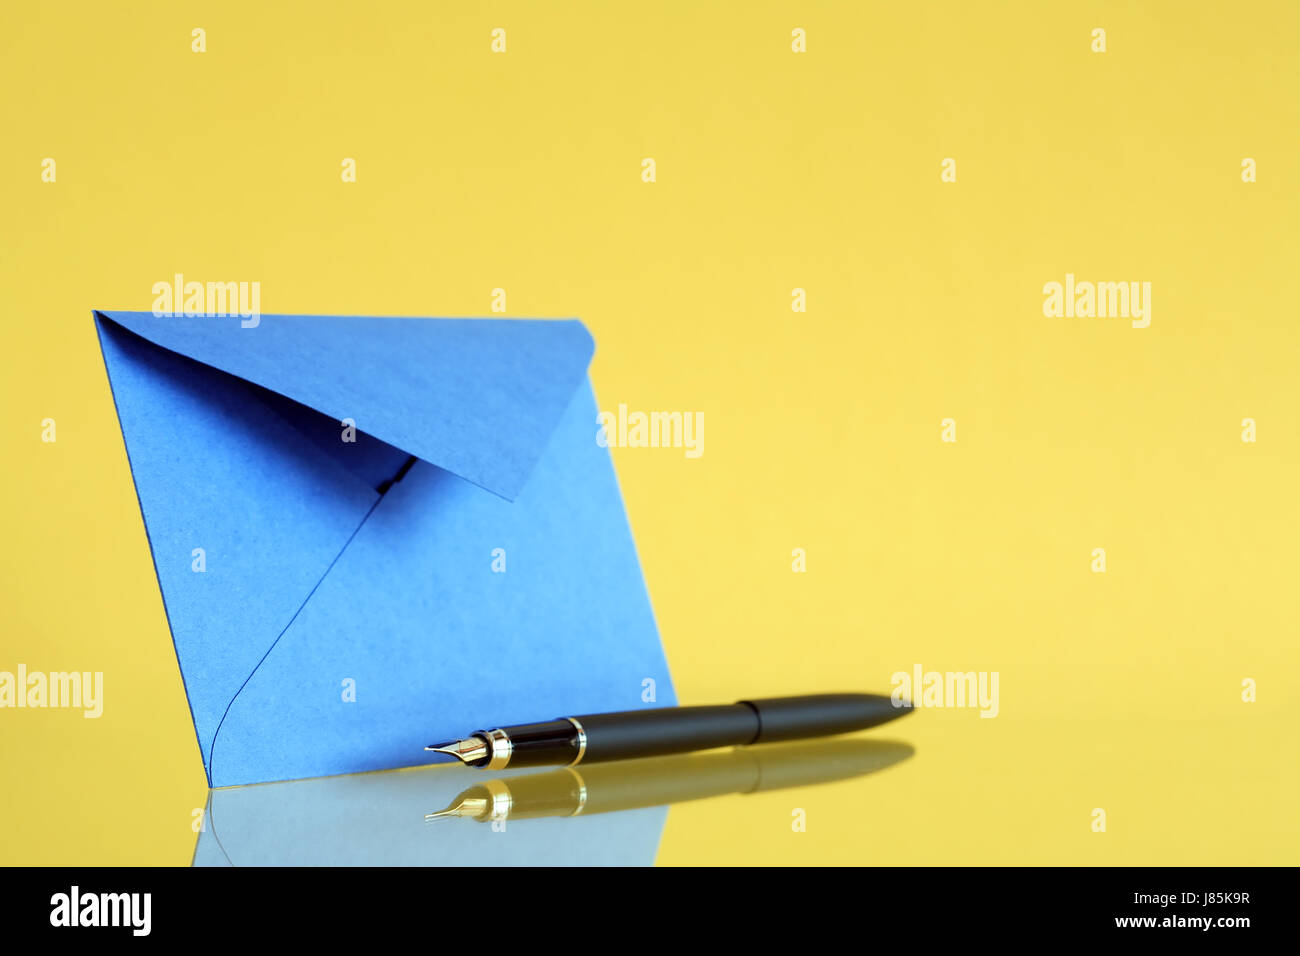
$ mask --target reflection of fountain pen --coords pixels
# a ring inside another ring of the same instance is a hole
[[[912,755],[913,748],[903,743],[849,739],[735,749],[727,752],[660,757],[495,779],[470,787],[458,795],[446,809],[424,816],[429,822],[462,816],[482,822],[529,818],[584,815],[657,806],[732,793],[748,793],[819,784],[879,771]]]
[[[798,697],[758,699],[718,706],[676,707],[596,714],[474,732],[469,738],[424,748],[456,757],[469,766],[493,768],[564,765],[665,755],[722,747],[791,740],[851,732],[884,723],[909,711],[911,706],[895,704],[890,697],[865,694],[830,694]]]

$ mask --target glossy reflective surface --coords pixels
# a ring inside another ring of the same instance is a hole
[[[789,800],[811,790],[856,784],[914,755],[912,746],[894,741],[841,739],[794,745],[761,746],[570,769],[495,774],[451,765],[212,790],[194,858],[195,865],[650,865],[655,859],[670,804],[779,793]]]

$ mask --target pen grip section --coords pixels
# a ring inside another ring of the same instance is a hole
[[[587,734],[587,746],[582,763],[656,756],[751,743],[758,735],[760,728],[758,716],[752,708],[743,704],[714,706],[678,707],[579,716],[575,718]]]
[[[514,725],[502,728],[509,738],[512,747],[508,765],[511,769],[525,767],[565,765],[573,762],[579,754],[579,739],[576,727],[567,720],[562,719],[521,725]]]

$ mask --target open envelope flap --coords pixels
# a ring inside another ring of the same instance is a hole
[[[255,327],[244,328],[238,316],[156,317],[150,313],[113,311],[97,313],[159,346],[283,395],[338,421],[349,420],[357,429],[512,501],[517,497],[584,376],[594,350],[592,337],[578,320],[419,319],[383,317],[264,315]]]
[[[113,323],[100,322],[100,342],[164,604],[206,769],[213,739],[229,703],[379,499],[377,490],[323,452],[295,427],[271,411],[247,383],[151,343]]]

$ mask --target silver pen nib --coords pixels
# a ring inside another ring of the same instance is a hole
[[[465,764],[472,764],[490,757],[491,751],[487,742],[478,736],[446,743],[425,746],[424,750],[442,753],[455,757]]]

